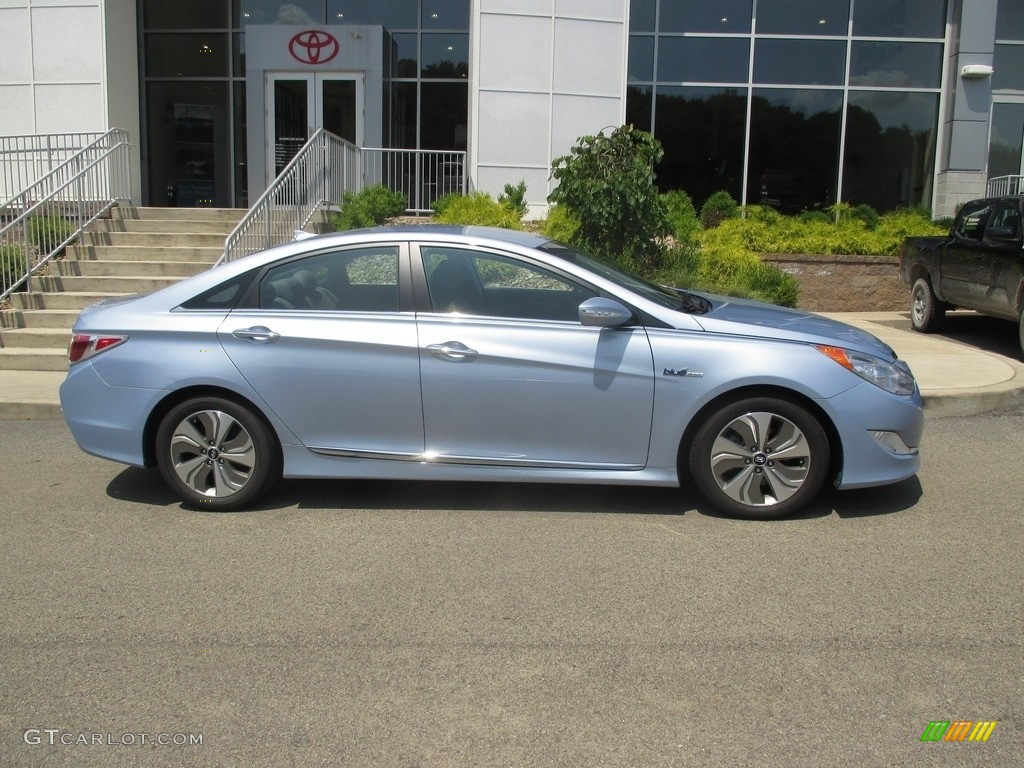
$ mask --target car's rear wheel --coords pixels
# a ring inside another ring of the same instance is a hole
[[[165,481],[184,501],[196,507],[216,511],[228,511],[246,507],[256,502],[279,480],[281,473],[280,453],[274,436],[264,421],[246,407],[230,400],[214,397],[204,397],[186,401],[172,409],[161,422],[156,434],[156,453],[158,466]]]
[[[717,509],[731,515],[751,519],[775,519],[793,513],[816,496],[824,483],[830,462],[830,450],[827,435],[815,416],[796,403],[773,397],[742,399],[726,405],[710,416],[698,430],[693,441],[689,461],[690,474],[701,494]]]
[[[913,285],[911,292],[911,321],[913,329],[922,332],[932,332],[938,330],[945,318],[946,305],[936,297],[928,278],[918,278]]]

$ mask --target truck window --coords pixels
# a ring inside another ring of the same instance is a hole
[[[984,206],[971,208],[965,207],[955,225],[954,230],[956,235],[963,239],[979,241],[983,238],[991,213],[991,205],[982,205]]]
[[[996,230],[1011,231],[1013,237],[1019,237],[1021,230],[1020,214],[1015,208],[1008,205],[1003,204],[996,207],[989,223],[989,232]]]

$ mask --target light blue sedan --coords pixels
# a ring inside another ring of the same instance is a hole
[[[584,483],[695,487],[711,506],[735,516],[764,519],[788,515],[809,503],[828,481],[843,489],[895,483],[917,472],[923,421],[921,396],[909,368],[883,342],[860,330],[805,312],[659,287],[570,248],[536,235],[491,229],[416,226],[332,234],[299,241],[231,262],[151,294],[104,302],[82,311],[72,334],[69,373],[61,388],[61,403],[71,432],[84,451],[125,464],[158,468],[168,485],[188,504],[214,511],[253,506],[281,477]]]

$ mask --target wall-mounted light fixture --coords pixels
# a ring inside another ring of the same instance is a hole
[[[962,78],[975,79],[989,77],[993,74],[994,70],[992,66],[981,64],[970,64],[962,67],[960,74]]]

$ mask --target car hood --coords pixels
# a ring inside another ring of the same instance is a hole
[[[824,344],[852,349],[886,359],[896,359],[892,348],[871,334],[847,324],[808,312],[759,302],[712,295],[704,295],[712,304],[711,310],[704,314],[695,316],[696,321],[708,332],[816,344]]]

